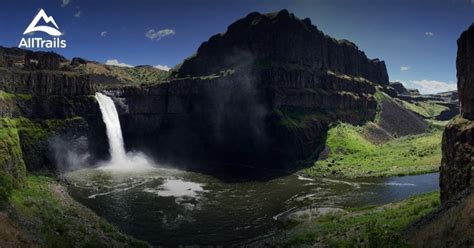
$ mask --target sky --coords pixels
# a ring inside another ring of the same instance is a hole
[[[264,13],[287,9],[302,19],[308,17],[323,32],[337,39],[346,39],[353,42],[371,58],[379,58],[385,61],[391,81],[400,81],[410,88],[418,88],[423,93],[432,93],[456,89],[456,69],[455,64],[457,48],[456,42],[462,32],[474,22],[474,0],[165,0],[100,0],[3,0],[0,9],[0,46],[17,47],[26,28],[41,8],[50,16],[54,18],[62,34],[61,39],[67,39],[67,48],[53,50],[71,59],[73,57],[81,57],[99,62],[124,66],[151,65],[164,69],[172,68],[194,53],[202,42],[217,33],[223,33],[230,24],[254,11]]]

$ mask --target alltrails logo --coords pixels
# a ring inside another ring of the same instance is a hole
[[[54,37],[53,39],[45,39],[38,37],[22,38],[19,44],[18,48],[67,48],[66,40],[59,39],[62,34],[59,30],[59,28],[52,16],[48,16],[43,9],[40,9],[38,13],[24,32],[23,35],[32,34],[36,32],[43,32],[48,34]],[[55,27],[42,25],[38,25],[39,20],[43,20],[45,24],[51,23]]]

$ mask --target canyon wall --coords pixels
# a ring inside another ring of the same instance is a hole
[[[167,162],[198,161],[214,161],[218,164],[240,164],[268,167],[287,165],[291,162],[312,163],[324,146],[328,127],[333,123],[341,121],[360,125],[375,119],[377,104],[374,94],[378,89],[390,88],[385,63],[377,59],[370,59],[352,43],[344,40],[338,41],[322,33],[307,19],[301,20],[284,10],[277,13],[266,14],[252,13],[230,25],[224,34],[215,35],[201,45],[195,55],[187,59],[171,73],[166,80],[150,84],[127,84],[123,86],[101,82],[101,77],[93,77],[85,68],[122,73],[118,67],[110,68],[95,63],[88,66],[87,61],[74,60],[70,63],[61,56],[51,53],[36,53],[18,49],[0,49],[3,66],[0,75],[0,89],[15,95],[15,100],[0,108],[0,112],[11,118],[25,117],[34,123],[18,122],[24,126],[21,132],[26,133],[33,125],[42,130],[54,120],[61,120],[60,125],[51,128],[74,136],[74,141],[83,136],[94,141],[86,146],[99,157],[104,157],[107,151],[105,132],[98,106],[92,96],[99,89],[109,88],[108,94],[113,96],[119,111],[126,147],[130,150],[140,150],[152,155],[159,161]],[[52,153],[45,150],[53,136],[49,132],[39,141],[34,139],[31,146],[28,138],[21,138],[23,149],[28,151],[27,166],[34,169],[50,163],[51,159],[39,155]],[[73,146],[66,144],[58,147]]]
[[[88,76],[70,71],[64,71],[57,68],[58,63],[63,61],[63,57],[52,53],[32,52],[14,48],[10,49],[1,48],[2,61],[7,61],[0,69],[0,127],[3,135],[0,147],[2,151],[0,158],[0,167],[16,178],[26,171],[25,167],[30,170],[43,170],[54,171],[68,168],[74,160],[93,163],[97,159],[107,158],[108,149],[105,131],[99,108],[93,96],[96,90],[96,86]],[[28,61],[33,61],[34,57],[34,64],[29,64]]]
[[[347,41],[338,41],[323,34],[307,19],[301,20],[284,10],[277,13],[266,14],[252,13],[230,25],[226,33],[213,36],[199,47],[197,54],[185,60],[181,66],[174,71],[168,81],[156,85],[126,87],[110,93],[115,96],[117,105],[123,105],[120,115],[126,144],[129,149],[141,150],[154,154],[160,159],[168,158],[213,160],[231,164],[249,164],[265,167],[273,167],[291,162],[315,159],[325,143],[326,132],[330,124],[339,121],[362,124],[375,118],[377,104],[373,95],[378,87],[388,86],[388,77],[384,62],[367,58],[354,44]]]
[[[474,26],[470,26],[461,36],[458,40],[458,46],[457,59],[456,63],[457,67],[458,89],[461,115],[452,120],[446,127],[444,132],[442,149],[443,153],[442,163],[440,169],[441,201],[446,202],[473,185],[473,180],[472,175],[474,160],[474,95]]]

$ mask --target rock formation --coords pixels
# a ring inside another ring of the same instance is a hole
[[[461,108],[461,113],[462,117],[472,120],[474,117],[474,73],[472,73],[474,70],[474,25],[471,25],[461,36],[458,40],[458,48],[456,64],[457,68],[458,87],[459,97]]]
[[[453,120],[446,126],[443,137],[443,157],[440,169],[440,176],[441,198],[443,202],[447,201],[468,188],[473,184],[472,176],[474,152],[474,61],[474,24],[462,34],[458,41],[457,67],[458,87],[458,91],[461,108],[461,115]]]
[[[79,150],[83,153],[90,153],[94,159],[107,157],[107,152],[105,130],[97,104],[92,96],[96,90],[96,86],[87,75],[75,72],[61,70],[60,65],[65,60],[62,56],[52,53],[26,51],[18,48],[0,48],[0,55],[4,61],[10,61],[0,66],[0,93],[7,97],[0,97],[0,126],[9,136],[0,142],[0,150],[4,150],[4,156],[0,156],[0,167],[12,172],[13,165],[25,166],[30,170],[41,170],[46,169],[54,171],[63,167],[65,163],[64,159],[70,155],[63,149]],[[16,177],[19,173],[9,173]],[[95,142],[86,142],[91,138]]]
[[[404,86],[401,82],[391,82],[390,85],[395,90],[398,95],[409,95],[410,93]]]
[[[121,113],[121,118],[125,141],[128,147],[155,153],[161,159],[166,157],[210,159],[233,164],[251,164],[270,167],[285,164],[290,161],[301,161],[317,155],[323,146],[328,125],[333,122],[343,121],[355,124],[362,124],[375,118],[377,104],[373,95],[379,85],[388,85],[388,75],[383,61],[369,59],[352,42],[338,41],[325,35],[314,26],[309,19],[300,20],[285,10],[269,14],[252,13],[230,25],[226,33],[213,36],[199,47],[196,55],[185,60],[182,65],[173,72],[169,81],[157,85],[136,87],[126,87],[114,93],[118,99],[124,100],[126,104]]]
[[[247,63],[253,63],[261,67],[268,67],[275,63],[284,68],[298,67],[305,68],[314,72],[320,71],[324,72],[328,70],[347,75],[364,78],[375,83],[388,84],[388,76],[384,62],[377,59],[370,60],[355,44],[346,40],[337,40],[325,35],[312,24],[309,18],[301,20],[286,10],[265,15],[254,12],[228,26],[227,33],[214,35],[200,46],[196,55],[184,61],[176,76],[179,77],[207,75],[229,69],[234,69]]]

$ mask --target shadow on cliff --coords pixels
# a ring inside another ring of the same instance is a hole
[[[130,151],[141,151],[153,158],[159,164],[165,164],[172,167],[209,174],[226,181],[266,180],[290,174],[304,166],[310,166],[311,162],[289,162],[287,151],[281,151],[281,143],[291,132],[281,132],[280,120],[273,111],[271,103],[271,92],[260,78],[260,74],[254,58],[249,52],[238,50],[228,57],[226,64],[239,64],[218,77],[201,76],[192,78],[177,79],[167,84],[159,85],[156,89],[140,90],[144,92],[159,92],[159,94],[144,97],[141,93],[137,96],[115,97],[116,106],[128,105],[119,111],[126,149]],[[302,143],[298,140],[291,140],[284,147]],[[320,147],[324,146],[326,133],[319,139]],[[165,105],[165,110],[157,110],[161,105]],[[319,150],[313,152],[318,155]]]

